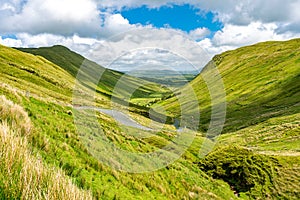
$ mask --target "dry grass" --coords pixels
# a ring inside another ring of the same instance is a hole
[[[29,118],[27,114],[22,107],[13,103],[13,102],[7,100],[4,96],[0,96],[0,118],[2,125],[6,120],[8,123],[15,132],[17,132],[21,134],[20,136],[27,136],[30,132],[32,126]]]
[[[30,133],[32,126],[27,114],[23,109],[23,108],[9,101],[2,95],[0,98],[0,199],[71,199],[92,199],[91,192],[82,190],[76,187],[68,177],[60,170],[47,166],[39,159],[30,152],[28,143],[26,138]]]

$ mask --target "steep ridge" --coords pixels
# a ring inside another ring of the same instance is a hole
[[[18,50],[36,55],[41,56],[54,63],[66,70],[69,74],[76,78],[77,74],[79,70],[82,66],[89,70],[83,70],[86,74],[88,80],[96,80],[100,79],[98,83],[97,92],[98,92],[109,97],[113,95],[121,99],[126,98],[126,99],[131,98],[144,98],[144,97],[156,99],[161,99],[165,95],[167,95],[170,91],[160,85],[147,81],[116,71],[104,68],[96,63],[89,60],[65,47],[63,46],[57,45],[52,47],[30,48],[18,48]],[[95,77],[99,72],[101,72],[101,77]],[[116,85],[123,88],[120,88],[115,89]],[[93,89],[94,85],[90,85]],[[89,85],[88,83],[85,85]]]
[[[28,97],[33,96],[40,98],[44,98],[50,100],[58,100],[66,103],[70,103],[73,89],[74,82],[74,78],[61,68],[42,57],[38,57],[33,55],[21,52],[17,50],[0,45],[0,61],[1,91],[7,90],[15,93],[15,95],[21,94],[25,93]]]
[[[300,100],[300,39],[283,42],[265,42],[254,45],[223,53],[214,57],[213,62],[221,75],[225,86],[227,109],[227,113],[225,127],[223,133],[238,130],[267,120],[271,118],[299,113],[300,109],[299,98]],[[207,131],[211,110],[211,103],[210,94],[203,78],[209,71],[209,65],[190,83],[199,99],[199,104],[201,112],[201,121],[200,130]],[[180,106],[175,97],[161,103],[169,112],[173,116],[178,117],[180,112]],[[183,95],[187,103],[190,98],[186,86],[180,89],[178,93]]]

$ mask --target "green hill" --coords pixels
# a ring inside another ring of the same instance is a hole
[[[0,46],[0,62],[1,66],[0,70],[1,80],[1,91],[5,90],[11,92],[15,96],[22,95],[33,96],[37,98],[47,100],[56,100],[61,102],[70,103],[73,90],[73,86],[75,82],[73,77],[66,72],[65,70],[54,64],[42,57],[39,57],[16,50],[2,46]]]
[[[265,42],[231,51],[223,53],[214,57],[213,61],[217,68],[222,78],[225,88],[227,108],[227,113],[225,127],[223,133],[239,130],[243,128],[263,122],[273,117],[285,116],[299,113],[300,109],[299,101],[300,97],[300,39],[290,40],[292,41],[280,42]],[[201,121],[200,130],[207,131],[211,110],[211,103],[210,94],[203,78],[204,76],[209,77],[211,63],[203,69],[202,73],[190,83],[199,99],[199,104],[201,111]],[[170,114],[176,117],[180,116],[179,104],[175,97],[162,102]],[[187,102],[191,99],[190,94],[186,92],[187,86],[180,89],[178,93],[182,94],[183,98]],[[193,112],[193,107],[190,111]]]
[[[214,177],[223,179],[230,183],[234,188],[238,188],[242,185],[237,183],[242,177],[233,178],[239,170],[243,169],[248,171],[243,177],[251,176],[252,186],[246,193],[252,195],[263,190],[267,193],[263,186],[255,191],[255,177],[265,176],[255,173],[250,166],[258,165],[261,158],[250,155],[246,157],[247,152],[241,153],[246,149],[261,155],[266,155],[277,159],[279,166],[264,166],[266,171],[271,170],[269,177],[276,177],[268,190],[269,192],[275,188],[276,192],[269,197],[296,199],[300,198],[300,173],[299,169],[300,145],[300,38],[283,42],[265,42],[226,52],[216,56],[189,85],[185,86],[177,91],[177,95],[157,104],[166,108],[168,114],[173,117],[180,117],[180,105],[188,104],[193,97],[189,90],[190,85],[198,98],[201,115],[199,130],[205,134],[209,127],[212,103],[210,95],[216,97],[218,103],[222,98],[210,92],[204,78],[210,78],[212,83],[218,79],[213,73],[215,65],[223,80],[226,96],[226,119],[222,135],[218,137],[215,151],[209,154],[205,160],[200,162],[200,166]],[[189,113],[195,113],[195,107],[185,107]],[[186,125],[193,127],[192,120]],[[223,152],[228,152],[224,158]],[[179,104],[178,99],[184,100]],[[230,147],[224,149],[224,145]],[[239,190],[245,190],[245,186]],[[262,161],[266,163],[271,161]]]
[[[5,96],[7,100],[12,101],[22,107],[29,117],[32,123],[31,133],[27,136],[20,135],[21,140],[26,139],[28,143],[25,148],[33,152],[33,160],[38,160],[51,169],[62,169],[62,173],[71,178],[74,185],[81,189],[90,190],[96,199],[176,199],[191,198],[218,199],[235,198],[228,184],[220,180],[215,180],[202,172],[196,163],[198,152],[192,150],[185,153],[183,157],[168,167],[154,172],[143,174],[135,174],[117,171],[99,162],[87,149],[76,130],[71,104],[73,88],[75,80],[73,76],[64,69],[40,56],[36,56],[14,49],[0,46],[0,94]],[[142,133],[138,129],[125,127],[121,129],[119,125],[113,118],[97,112],[97,118],[106,136],[116,145],[128,151],[150,152],[167,144],[169,139],[174,138],[174,130],[167,126],[154,134],[154,131]],[[22,183],[22,177],[15,183],[13,190],[8,186],[4,188],[0,187],[0,196],[16,198],[24,193],[19,183]],[[1,165],[0,176],[1,183],[7,183],[4,177],[8,177],[8,172],[12,169],[17,172],[22,165]],[[110,100],[101,93],[96,93],[96,99],[99,106],[109,106]],[[43,193],[44,188],[39,188],[37,184],[33,184],[31,190],[32,194]],[[194,148],[202,144],[203,140],[200,136],[195,139]],[[145,122],[150,120],[139,115],[132,113],[133,117]],[[151,137],[141,138],[135,133],[152,135]],[[9,152],[8,145],[1,146],[3,152]],[[51,186],[53,179],[44,179],[45,183]],[[2,163],[7,162],[4,158],[0,157]],[[5,123],[1,115],[0,122]],[[21,159],[21,164],[28,162]],[[61,192],[68,192],[66,188]],[[39,167],[32,170],[39,170]],[[82,88],[83,92],[87,88]],[[70,184],[70,188],[75,187]],[[16,122],[20,119],[16,118]]]
[[[21,166],[27,166],[28,161],[34,163],[40,162],[47,178],[50,170],[62,175],[62,184],[68,183],[70,187],[63,186],[63,193],[73,189],[76,193],[74,198],[81,194],[89,197],[90,191],[95,199],[268,199],[300,199],[299,147],[300,113],[299,107],[300,39],[284,42],[268,42],[242,48],[216,56],[214,60],[223,79],[227,96],[227,117],[223,134],[218,140],[217,147],[202,160],[198,156],[200,148],[210,142],[204,136],[210,120],[211,104],[207,87],[203,79],[205,73],[209,77],[212,68],[210,64],[191,83],[199,99],[199,105],[201,112],[201,123],[198,132],[184,129],[183,134],[196,134],[192,144],[179,159],[170,165],[154,172],[135,174],[115,170],[97,160],[91,150],[97,143],[92,143],[88,150],[74,123],[74,116],[76,112],[71,105],[76,73],[84,60],[84,65],[91,71],[97,69],[106,73],[96,86],[91,80],[95,79],[92,73],[84,75],[83,83],[78,89],[84,93],[95,87],[97,91],[95,97],[97,106],[108,108],[111,103],[110,98],[116,83],[123,74],[111,70],[107,70],[75,53],[61,46],[33,49],[21,49],[30,53],[0,46],[0,94],[5,96],[3,102],[13,102],[21,110],[22,115],[5,114],[6,105],[0,105],[0,120],[1,130],[9,126],[9,131],[2,131],[0,135],[1,141],[5,141],[7,132],[13,138],[16,125],[23,124],[23,116],[28,116],[31,124],[30,134],[16,134],[16,141],[26,140],[22,148],[27,158],[16,160],[16,164],[6,164],[7,160],[2,155],[0,169],[0,183],[4,183],[6,187],[0,187],[0,197],[17,198],[23,194],[22,176],[15,181],[12,190],[4,177],[12,177],[17,175],[8,175],[11,170],[16,174]],[[178,136],[172,125],[165,125],[158,131],[140,130],[122,125],[108,115],[99,112],[96,117],[107,139],[118,147],[130,152],[148,153],[173,143]],[[148,106],[160,100],[157,105],[167,107],[168,114],[175,118],[180,118],[180,109],[178,101],[175,97],[160,101],[173,94],[158,85],[128,76],[125,76],[121,84],[138,89],[131,97],[130,101],[135,103],[129,105],[137,111],[147,112]],[[192,94],[188,93],[188,85],[176,91],[188,105]],[[142,124],[149,125],[152,121],[134,111],[130,116]],[[33,194],[43,194],[47,187],[39,187],[34,181],[31,190]],[[121,100],[130,94],[129,90],[121,90],[115,96]],[[48,192],[54,186],[53,179],[41,178],[48,187]],[[84,131],[87,133],[95,128],[88,118],[83,122],[89,125]],[[2,143],[0,155],[10,151],[9,145]],[[30,173],[35,175],[39,168],[32,167]],[[160,127],[159,123],[152,122],[151,128]],[[196,108],[186,107],[189,113],[193,113]],[[87,138],[97,139],[93,131]],[[192,125],[192,119],[187,126]],[[124,107],[118,104],[118,108]]]
[[[81,66],[84,70],[82,70],[86,76],[84,84],[93,88],[97,88],[96,91],[101,94],[110,97],[113,95],[120,99],[133,99],[138,98],[140,99],[146,97],[153,100],[163,98],[164,95],[169,95],[167,94],[171,92],[168,89],[157,84],[133,77],[126,74],[105,68],[93,62],[74,52],[63,46],[57,45],[52,47],[32,48],[19,48],[18,50],[41,56],[54,63],[62,68],[75,78],[76,77]],[[115,89],[117,83],[119,87],[123,87],[116,90]],[[96,76],[97,74],[101,75],[101,78]],[[97,82],[97,87],[93,83]]]

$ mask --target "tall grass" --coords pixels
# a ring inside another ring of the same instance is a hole
[[[0,199],[73,199],[92,199],[91,193],[77,188],[67,176],[60,170],[44,165],[40,159],[33,155],[29,148],[27,138],[32,128],[30,120],[23,108],[9,101],[2,95],[0,98]]]

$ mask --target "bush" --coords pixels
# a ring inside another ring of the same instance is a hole
[[[277,159],[264,155],[256,154],[250,150],[243,148],[239,147],[227,146],[218,149],[211,153],[199,162],[199,167],[214,178],[223,180],[227,182],[233,189],[239,193],[245,193],[250,196],[254,198],[264,196],[270,196],[273,187],[274,187],[273,183],[275,178],[277,175],[277,167],[279,164]]]

